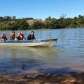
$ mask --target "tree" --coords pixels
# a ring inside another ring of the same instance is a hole
[[[32,28],[35,29],[45,28],[44,27],[45,25],[43,24],[45,23],[39,20],[36,21],[34,21],[33,25],[32,23]]]
[[[19,20],[15,21],[14,25],[13,30],[25,30],[29,28],[29,24],[24,20]]]

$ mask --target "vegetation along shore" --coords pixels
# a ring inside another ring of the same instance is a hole
[[[15,17],[17,16],[11,16],[13,17],[9,16],[6,16],[2,17],[1,15],[0,20],[0,30],[22,30],[37,29],[53,29],[68,28],[73,28],[82,27],[83,29],[84,25],[84,16],[80,15],[79,16],[71,18],[62,16],[63,17],[58,18],[58,19],[54,17],[49,17],[44,19],[46,20],[39,19],[29,18],[23,18],[19,19]]]

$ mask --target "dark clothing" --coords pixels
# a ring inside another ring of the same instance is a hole
[[[2,38],[5,42],[7,39],[7,38],[5,34],[3,34]]]
[[[34,34],[32,35],[33,34],[29,34],[27,38],[27,40],[34,40],[35,38]]]
[[[22,40],[20,36],[17,37],[18,40]]]
[[[25,39],[24,34],[20,32],[17,37],[18,40],[24,40]]]
[[[24,39],[24,35],[20,35],[18,36],[17,37],[18,40],[23,40]]]
[[[11,37],[10,35],[10,39],[12,40],[15,40],[15,35],[14,33]]]
[[[16,36],[15,32],[12,32],[10,36],[10,40],[15,40]]]

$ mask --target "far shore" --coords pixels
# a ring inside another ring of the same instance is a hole
[[[0,18],[0,30],[24,30],[39,29],[64,29],[68,28],[66,29],[71,28],[79,28],[77,27],[82,28],[84,27],[84,16],[80,15],[79,15],[75,17],[70,18],[72,17],[65,17],[63,16],[59,18],[54,17],[50,16],[44,19],[45,20],[41,19],[27,18],[25,18],[17,19],[16,16],[14,17],[9,16],[3,17]]]
[[[36,29],[29,29],[23,30],[25,29],[21,30],[0,30],[0,32],[9,31],[18,31],[16,32],[21,31],[46,31],[53,30],[57,30],[68,29],[66,30],[71,29],[84,29],[84,27],[79,27],[75,28],[73,27],[69,27],[67,28],[59,28],[61,29],[57,28],[53,28],[47,29],[48,28]]]

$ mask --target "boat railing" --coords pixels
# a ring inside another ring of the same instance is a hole
[[[0,41],[0,43],[24,43],[33,42],[37,42],[34,40],[7,40],[5,41]]]
[[[27,43],[40,42],[48,42],[57,41],[57,39],[48,39],[46,40],[5,40],[7,41],[1,40],[0,43]]]

